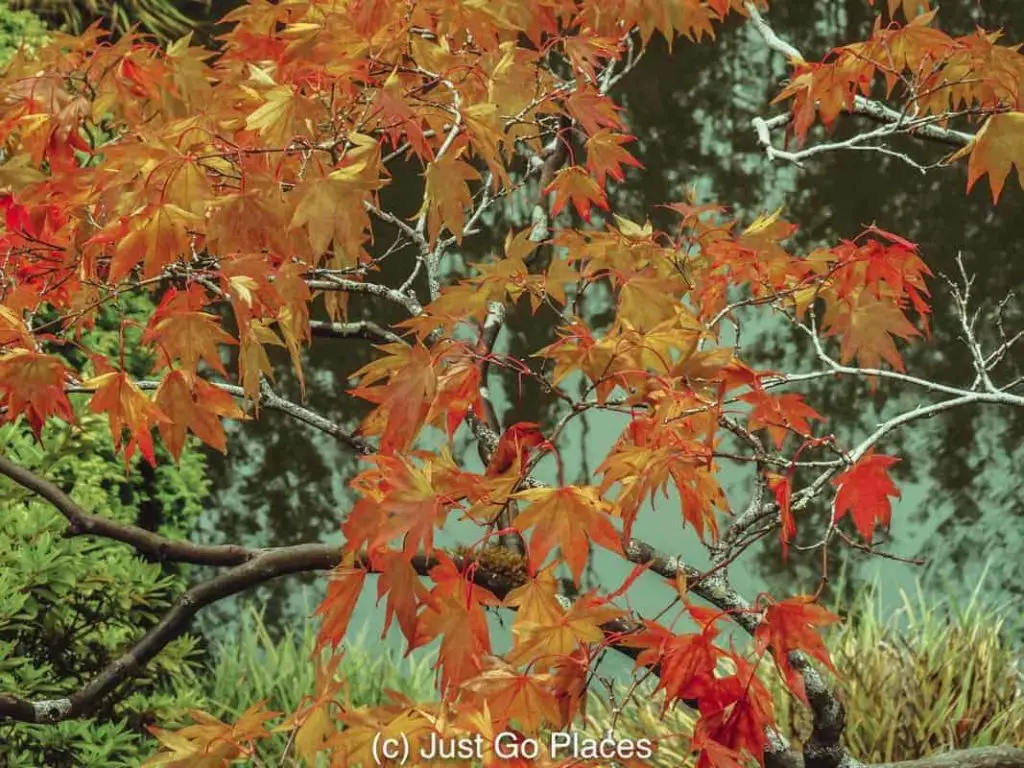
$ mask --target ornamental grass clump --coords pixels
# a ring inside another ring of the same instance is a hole
[[[965,604],[949,599],[944,606],[929,603],[919,585],[912,595],[901,591],[901,607],[895,612],[886,609],[877,583],[859,593],[847,610],[836,608],[847,619],[825,639],[836,666],[849,672],[837,684],[847,708],[847,726],[844,740],[848,750],[871,762],[897,762],[958,749],[1006,744],[1024,744],[1024,697],[1019,648],[1013,647],[1014,627],[1008,626],[1004,616],[1013,612],[993,610],[982,603],[979,588]],[[616,697],[593,694],[588,705],[588,731],[601,734],[612,727],[618,738],[658,738],[655,765],[693,764],[689,749],[695,714],[678,704],[662,716],[663,695],[654,695],[655,679],[639,686],[626,704],[621,701],[627,690],[619,690]],[[764,679],[773,694],[780,727],[799,746],[810,731],[810,713],[787,692],[777,674],[765,674]]]

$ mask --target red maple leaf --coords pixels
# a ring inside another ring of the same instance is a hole
[[[496,448],[489,461],[485,474],[490,477],[498,476],[507,472],[517,461],[521,467],[524,463],[530,451],[548,442],[537,423],[529,422],[517,422],[507,428],[500,438]]]
[[[869,543],[872,539],[876,521],[888,526],[891,520],[891,503],[888,497],[901,498],[901,493],[888,474],[889,468],[900,460],[896,457],[878,455],[870,450],[849,469],[834,479],[833,484],[839,488],[835,502],[834,522],[838,522],[849,510],[859,533]]]
[[[754,637],[758,653],[763,653],[766,648],[771,648],[777,665],[783,674],[788,688],[805,703],[808,703],[802,676],[792,667],[789,657],[791,651],[801,650],[824,664],[831,670],[835,670],[823,641],[815,628],[825,626],[839,621],[839,617],[814,602],[814,596],[799,595],[768,606],[763,619],[755,631]]]
[[[748,427],[752,432],[762,428],[766,430],[776,446],[780,451],[788,433],[792,431],[802,436],[808,436],[812,430],[808,420],[823,420],[822,416],[803,401],[803,397],[796,393],[789,393],[774,395],[762,390],[756,390],[741,396],[740,400],[753,406],[748,418]]]
[[[781,525],[780,526],[780,536],[783,552],[783,560],[786,561],[788,554],[788,546],[797,532],[791,508],[791,495],[792,491],[791,478],[787,475],[781,475],[774,473],[766,472],[765,477],[768,487],[772,492],[779,507]]]
[[[704,743],[712,741],[728,749],[746,752],[764,766],[764,752],[767,742],[765,728],[774,722],[774,706],[771,694],[755,674],[756,667],[739,654],[733,653],[729,655],[736,668],[736,674],[716,680],[716,686],[706,692],[700,701],[701,721],[707,720],[707,739]]]

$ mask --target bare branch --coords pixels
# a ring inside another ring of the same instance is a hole
[[[389,343],[402,341],[400,336],[370,320],[358,321],[344,323],[319,321],[311,320],[310,325],[311,334],[315,336],[344,339],[357,338],[365,339],[377,343]]]
[[[778,36],[775,32],[767,23],[754,3],[749,0],[744,3],[744,9],[749,16],[753,25],[769,47],[789,60],[797,62],[805,60],[799,50],[789,43]]]
[[[415,297],[393,288],[380,284],[355,281],[335,276],[320,270],[314,270],[311,274],[311,279],[306,280],[307,285],[311,290],[330,291],[344,291],[352,293],[360,293],[373,295],[387,299],[403,307],[413,316],[420,316],[423,312],[422,306]]]

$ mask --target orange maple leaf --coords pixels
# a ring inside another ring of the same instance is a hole
[[[150,430],[153,426],[171,421],[155,403],[143,393],[132,379],[124,371],[108,371],[82,383],[86,386],[96,390],[89,404],[90,410],[95,413],[107,413],[115,448],[120,450],[123,430],[127,429],[130,436],[125,452],[125,461],[130,460],[136,445],[150,464],[155,466],[154,449]]]
[[[580,166],[573,165],[561,169],[547,187],[543,190],[543,194],[555,193],[555,199],[550,212],[552,217],[558,215],[565,207],[570,200],[583,219],[589,223],[591,219],[591,204],[595,204],[606,211],[610,208],[604,192],[594,179]]]
[[[589,593],[575,601],[567,612],[556,602],[557,610],[544,613],[536,610],[531,616],[517,615],[513,630],[515,641],[514,647],[504,658],[513,665],[528,663],[538,671],[547,670],[576,651],[580,646],[603,642],[605,635],[601,625],[623,615],[623,611]],[[510,593],[505,604],[514,605],[508,598],[517,599]],[[532,607],[527,603],[522,607]]]
[[[7,408],[4,420],[13,421],[23,412],[38,440],[45,422],[51,415],[57,415],[69,423],[74,423],[75,419],[73,411],[64,391],[66,379],[70,372],[60,359],[54,356],[22,349],[15,349],[0,358],[0,403]]]
[[[416,466],[404,456],[379,454],[365,458],[376,465],[375,474],[380,480],[374,504],[384,512],[376,518],[376,531],[369,543],[370,549],[376,549],[399,536],[404,536],[404,549],[407,559],[422,550],[428,556],[432,553],[435,528],[442,528],[453,506],[452,501],[439,493],[433,482],[432,466],[427,462],[422,468]]]
[[[202,218],[171,203],[165,203],[160,205],[155,205],[146,211],[145,216],[132,219],[127,233],[119,239],[111,262],[109,280],[116,281],[127,275],[139,262],[143,262],[143,278],[155,277],[163,267],[190,252],[190,241],[189,230],[200,228],[203,222]]]
[[[480,180],[479,172],[466,162],[458,159],[458,152],[450,152],[429,164],[424,174],[426,184],[424,198],[419,215],[427,215],[427,228],[431,243],[436,242],[442,226],[447,227],[455,237],[458,244],[462,242],[466,211],[472,208],[473,202],[467,181]]]
[[[624,180],[624,172],[622,166],[626,165],[641,169],[644,165],[621,146],[634,140],[632,136],[625,134],[617,134],[607,130],[602,130],[588,138],[585,145],[587,160],[587,167],[596,178],[598,186],[604,187],[607,175],[620,182]]]
[[[574,91],[566,100],[565,104],[568,111],[579,123],[588,135],[594,135],[604,128],[619,130],[623,129],[623,123],[618,113],[622,109],[614,101],[605,94],[600,93],[591,86],[583,86]]]
[[[482,668],[482,656],[490,653],[491,649],[486,617],[477,601],[467,602],[456,595],[442,593],[433,595],[426,609],[420,615],[416,635],[421,645],[442,636],[436,667],[438,671],[440,689],[445,692],[452,686],[457,686],[479,673]]]
[[[469,412],[473,412],[480,419],[484,417],[483,402],[480,394],[481,384],[481,369],[479,364],[471,360],[458,360],[448,367],[437,379],[437,393],[424,420],[426,424],[436,424],[444,413],[445,430],[449,440],[453,440],[456,432]]]
[[[412,347],[402,341],[377,347],[387,355],[364,366],[354,373],[352,377],[360,379],[360,386],[349,390],[351,394],[378,404],[378,408],[362,424],[361,431],[366,435],[381,434],[380,452],[387,454],[407,449],[425,422],[437,394],[437,375],[434,369],[434,359],[430,351],[420,343]],[[371,386],[385,378],[389,379],[386,384]]]
[[[345,635],[367,575],[366,569],[349,565],[340,565],[331,572],[327,587],[327,594],[314,615],[323,617],[316,641],[316,649],[329,645],[337,648]]]
[[[515,519],[514,526],[521,532],[534,527],[528,550],[531,568],[536,571],[557,543],[573,575],[575,582],[579,583],[588,555],[588,542],[592,541],[617,554],[622,554],[621,537],[611,522],[612,504],[601,499],[596,488],[589,486],[569,486],[558,488],[533,488],[518,492],[514,497],[530,501],[530,506]]]
[[[625,536],[629,535],[643,501],[648,498],[652,499],[672,481],[680,497],[682,515],[703,540],[706,530],[714,540],[718,535],[716,511],[727,508],[725,495],[718,481],[714,465],[709,462],[707,445],[703,442],[667,427],[655,427],[651,419],[633,419],[615,450],[608,455],[596,471],[604,476],[600,487],[602,494],[617,482],[622,487],[615,501],[625,521]]]
[[[273,369],[264,345],[286,346],[279,336],[261,320],[252,320],[240,335],[240,350],[238,358],[239,380],[244,390],[246,399],[252,402],[255,409],[259,403],[261,377],[266,376],[270,381],[274,380]]]
[[[399,551],[373,552],[372,560],[375,569],[379,574],[377,587],[378,605],[383,595],[388,594],[384,626],[381,637],[385,637],[393,619],[397,617],[399,626],[410,647],[417,646],[417,613],[421,604],[427,599],[428,591],[422,582],[419,574],[415,571],[409,558]]]
[[[921,334],[909,321],[904,313],[894,300],[886,297],[875,297],[871,291],[862,289],[852,296],[849,301],[840,300],[828,303],[823,322],[826,336],[840,335],[841,339],[840,358],[843,364],[849,363],[855,356],[860,367],[878,369],[883,359],[898,371],[904,371],[904,364],[893,340],[894,336],[907,340]]]
[[[246,415],[229,393],[199,377],[177,369],[163,378],[155,394],[155,403],[169,420],[157,423],[162,440],[176,461],[180,458],[187,432],[191,431],[203,442],[222,453],[226,453],[226,438],[220,418],[245,419]]]
[[[157,313],[143,335],[141,344],[156,344],[162,366],[169,367],[174,360],[179,360],[189,373],[195,373],[201,360],[223,376],[228,376],[221,361],[218,344],[237,344],[236,340],[223,330],[217,317],[209,313],[192,311],[179,311],[163,314]]]
[[[990,116],[971,142],[951,156],[949,160],[958,159],[969,153],[967,188],[968,193],[981,177],[988,174],[994,204],[997,204],[1011,167],[1016,167],[1020,185],[1024,188],[1024,112],[1008,112]]]
[[[516,720],[527,733],[535,733],[543,723],[558,725],[561,717],[559,703],[550,687],[551,676],[547,673],[518,672],[511,666],[493,657],[491,666],[476,676],[464,682],[461,688],[475,694],[485,700],[506,721]]]
[[[407,142],[412,153],[422,160],[432,160],[435,156],[427,141],[423,127],[423,117],[417,114],[403,94],[401,82],[396,68],[390,74],[379,89],[372,105],[368,120],[374,124],[374,129],[379,130],[395,150]]]

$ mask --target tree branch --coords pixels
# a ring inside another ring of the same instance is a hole
[[[30,701],[17,696],[0,693],[0,718],[33,723],[52,723],[77,718],[88,713],[121,684],[138,673],[170,642],[186,631],[194,616],[204,607],[269,580],[284,575],[332,568],[339,560],[339,548],[320,544],[306,544],[264,551],[255,557],[184,592],[156,625],[149,630],[127,651],[81,688],[65,697],[51,700]]]
[[[0,719],[39,723],[53,723],[85,716],[118,686],[141,671],[166,645],[184,632],[200,609],[275,578],[304,572],[332,570],[341,561],[341,547],[322,544],[308,544],[253,550],[238,546],[199,545],[181,541],[173,541],[134,526],[119,524],[85,512],[56,486],[0,456],[0,472],[47,499],[68,519],[77,534],[101,535],[130,545],[142,553],[204,565],[238,565],[184,592],[169,611],[125,653],[78,690],[62,698],[35,701],[0,693]],[[844,721],[844,711],[825,686],[821,678],[803,654],[793,652],[789,659],[804,677],[808,695],[816,712],[821,707],[831,715],[827,718],[815,718],[815,729],[805,749],[803,763],[780,734],[771,733],[766,768],[792,768],[831,765],[859,766],[843,754],[834,757],[833,736],[837,739]],[[753,632],[761,620],[729,585],[721,571],[706,579],[699,571],[639,540],[631,539],[624,548],[630,562],[649,565],[652,571],[670,580],[683,573],[697,595],[727,612],[748,632]],[[1024,768],[1024,751],[1010,748],[989,748],[961,752],[892,765],[884,768],[949,768],[962,765],[971,768]],[[479,563],[470,571],[475,582],[502,598],[523,582],[505,571],[496,572]],[[418,554],[411,562],[419,575],[428,576],[437,559]],[[627,620],[617,620],[603,627],[608,637],[620,637],[631,629]],[[637,650],[612,641],[610,647],[635,659]],[[469,558],[463,555],[452,556],[458,568],[469,566]],[[361,554],[356,563],[370,570],[369,558]],[[821,742],[820,754],[814,750],[814,743]]]
[[[852,110],[844,110],[845,114],[861,115],[882,124],[878,129],[854,136],[844,141],[830,142],[795,151],[782,150],[775,147],[771,140],[770,130],[790,123],[791,115],[783,114],[767,120],[756,116],[752,122],[759,144],[770,160],[781,159],[801,166],[804,158],[830,151],[845,149],[857,149],[877,151],[897,157],[924,173],[929,167],[921,165],[905,154],[877,145],[862,146],[868,141],[903,133],[953,146],[963,146],[975,139],[973,134],[951,129],[939,124],[951,115],[936,115],[910,119],[906,114],[878,101],[855,94]],[[779,36],[763,17],[754,3],[748,1],[743,4],[754,27],[769,48],[784,57],[793,65],[806,61],[801,52],[793,45]]]
[[[310,329],[313,336],[343,339],[359,338],[382,344],[402,341],[401,337],[394,333],[369,320],[341,323],[310,320]]]
[[[354,281],[339,277],[321,270],[314,270],[311,278],[306,280],[306,284],[311,290],[330,291],[341,291],[374,295],[386,299],[403,307],[413,316],[418,316],[424,313],[418,300],[413,296],[382,284]]]
[[[120,523],[105,517],[87,512],[53,483],[16,464],[5,456],[0,456],[0,473],[19,485],[37,494],[48,502],[67,519],[69,526],[65,535],[69,537],[81,535],[94,535],[128,544],[141,554],[161,562],[176,562],[210,566],[233,566],[243,564],[257,556],[259,552],[239,545],[203,545],[187,541],[171,539],[137,526]]]

